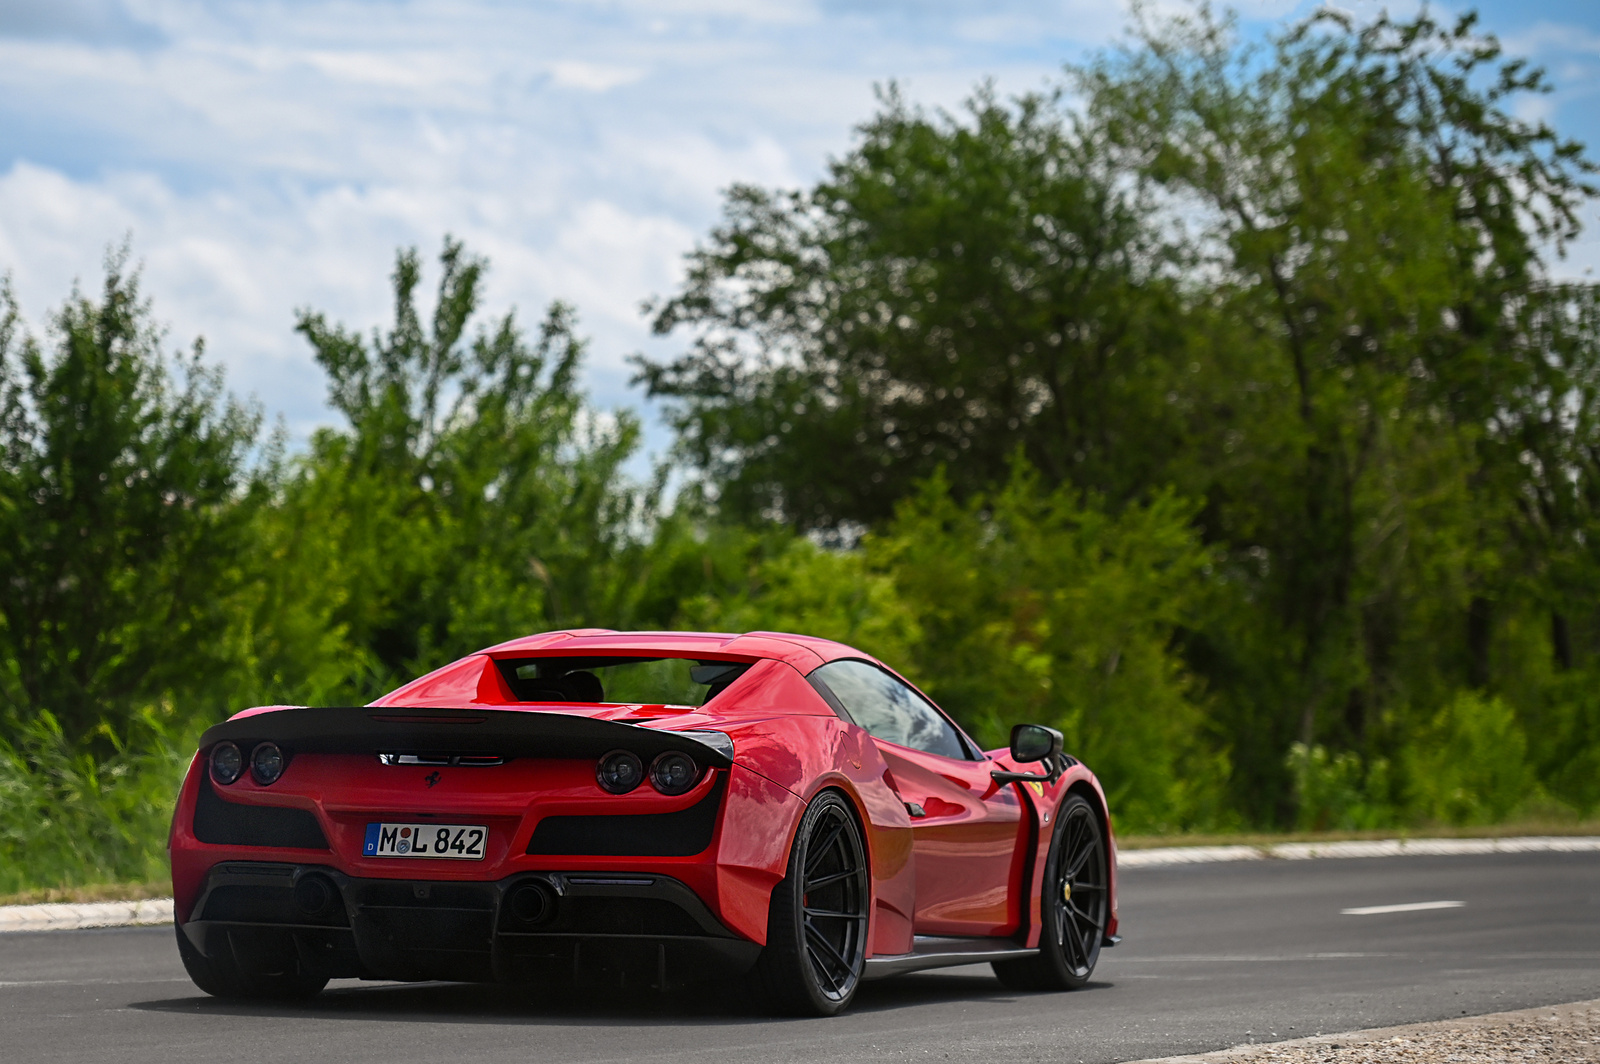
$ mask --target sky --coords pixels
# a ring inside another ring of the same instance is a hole
[[[986,77],[1005,95],[1047,87],[1065,64],[1113,42],[1127,25],[1119,0],[608,0],[0,0],[0,274],[8,274],[36,335],[75,284],[97,288],[107,247],[127,241],[174,350],[204,335],[209,355],[224,364],[230,388],[284,419],[294,440],[335,419],[324,404],[324,381],[293,325],[296,308],[312,308],[367,332],[391,320],[389,276],[397,247],[416,246],[431,258],[448,232],[491,261],[485,308],[534,324],[552,298],[573,303],[591,343],[585,387],[599,406],[643,409],[650,452],[662,453],[671,440],[630,379],[629,353],[663,357],[683,348],[684,337],[653,338],[640,304],[675,290],[686,254],[716,222],[730,183],[797,188],[818,178],[874,109],[874,87],[894,79],[919,104],[953,107]],[[1510,51],[1547,67],[1559,91],[1523,106],[1600,151],[1600,0],[1488,1],[1477,6]],[[1245,0],[1232,5],[1253,35],[1316,7],[1305,0]],[[1574,246],[1564,273],[1600,267],[1600,211],[1585,211],[1596,232]],[[1380,0],[1341,0],[1358,17],[1379,13]],[[1468,5],[1434,3],[1437,14],[1458,13]]]

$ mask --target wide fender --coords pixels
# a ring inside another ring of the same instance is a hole
[[[766,945],[769,904],[773,887],[784,878],[792,839],[807,804],[790,790],[736,762],[729,775],[729,787],[722,817],[716,867],[717,910],[726,927],[762,945]]]
[[[188,921],[198,900],[211,862],[195,856],[192,827],[199,788],[200,774],[206,770],[198,753],[193,757],[176,801],[167,846],[172,878],[175,918],[180,925]]]
[[[1053,784],[1029,782],[1014,784],[1022,795],[1031,823],[1029,860],[1023,874],[1026,890],[1022,911],[1025,915],[1027,947],[1033,948],[1039,945],[1042,923],[1041,900],[1044,887],[1044,871],[1059,809],[1071,794],[1080,793],[1088,800],[1100,818],[1108,849],[1108,888],[1109,918],[1106,935],[1116,935],[1118,927],[1117,874],[1117,849],[1107,802],[1102,788],[1092,771],[1080,763],[1075,763]],[[1037,763],[1021,765],[1012,762],[1007,750],[990,751],[998,768],[1015,771],[1039,771]]]
[[[889,767],[875,745],[862,729],[830,713],[825,716],[786,716],[727,724],[723,729],[734,739],[736,767],[758,774],[807,803],[824,789],[837,789],[850,799],[862,824],[871,874],[872,922],[869,949],[871,956],[911,952],[915,889],[911,822],[902,802],[889,783]],[[771,876],[767,891],[784,875],[795,826],[789,822],[780,835],[776,824],[764,830],[781,841],[781,854],[774,843],[764,875]],[[818,697],[795,673],[807,695]]]

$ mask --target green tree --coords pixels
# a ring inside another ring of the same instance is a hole
[[[344,427],[319,430],[284,485],[284,519],[277,533],[287,570],[324,584],[329,620],[345,633],[364,695],[472,649],[542,627],[577,625],[627,615],[639,588],[629,561],[641,555],[649,523],[647,493],[629,485],[621,467],[637,446],[638,426],[631,414],[604,415],[588,405],[576,382],[583,352],[569,307],[553,304],[530,343],[512,313],[471,332],[486,264],[447,238],[442,255],[437,301],[427,325],[416,303],[422,268],[415,250],[400,253],[394,274],[395,320],[390,331],[367,338],[305,310],[297,324],[329,377],[330,403],[347,421]]]
[[[1001,488],[958,501],[949,482],[937,474],[899,504],[895,515],[850,551],[825,550],[803,536],[750,553],[746,580],[685,601],[681,622],[718,630],[800,630],[856,645],[903,670],[988,747],[1003,746],[1013,723],[1044,722],[1062,729],[1071,752],[1092,764],[1108,790],[1121,825],[1140,831],[1175,830],[1228,823],[1223,803],[1230,762],[1223,741],[1206,726],[1204,695],[1173,646],[1173,633],[1203,610],[1210,557],[1191,524],[1193,508],[1167,493],[1111,513],[1101,500],[1064,488],[1051,491],[1025,462],[1018,462]]]
[[[1408,738],[1392,711],[1448,701],[1457,686],[1489,687],[1497,618],[1549,557],[1542,520],[1527,521],[1538,474],[1560,480],[1568,419],[1553,414],[1574,395],[1559,349],[1594,364],[1594,334],[1561,337],[1571,293],[1549,282],[1544,249],[1574,236],[1593,169],[1578,145],[1512,113],[1515,96],[1545,90],[1544,79],[1479,32],[1471,15],[1448,27],[1428,17],[1358,23],[1325,11],[1277,37],[1263,56],[1205,13],[1142,28],[1136,47],[1077,72],[1091,118],[1122,150],[1122,163],[1203,218],[1192,245],[1210,264],[1191,328],[1212,350],[1192,401],[1209,428],[1195,438],[1194,468],[1181,479],[1205,494],[1207,537],[1224,545],[1258,609],[1240,608],[1221,640],[1205,640],[1212,675],[1243,677],[1227,694],[1238,715],[1229,731],[1258,737],[1252,802],[1285,792],[1271,749],[1325,741],[1374,752]]]
[[[1515,707],[1545,775],[1578,781],[1568,742],[1600,730],[1599,710],[1556,674],[1600,659],[1595,488],[1597,355],[1593,287],[1553,282],[1548,262],[1575,234],[1594,170],[1580,146],[1517,114],[1516,100],[1548,85],[1467,18],[1358,21],[1327,11],[1251,46],[1203,7],[1189,17],[1138,22],[1131,44],[1068,73],[1076,114],[1048,95],[1003,104],[981,91],[962,116],[918,112],[893,93],[822,182],[798,192],[733,189],[724,222],[691,257],[685,286],[655,308],[658,331],[688,330],[690,349],[672,362],[638,364],[651,393],[668,398],[685,456],[704,473],[725,514],[848,535],[878,524],[939,465],[957,499],[982,496],[1004,480],[1007,456],[1020,447],[1048,492],[1062,485],[1097,493],[1112,514],[1155,498],[1165,486],[1199,502],[1194,523],[1217,553],[1206,610],[1190,614],[1178,633],[1190,671],[1211,688],[1210,713],[1234,754],[1233,801],[1255,821],[1295,820],[1291,744],[1358,771],[1372,811],[1404,804],[1407,744],[1430,742],[1437,713],[1471,688]]]
[[[848,643],[914,674],[913,658],[923,636],[915,611],[901,596],[893,571],[884,569],[864,552],[826,549],[803,537],[751,539],[743,543],[745,568],[735,579],[707,580],[704,592],[683,597],[673,624],[686,628],[729,632],[774,631],[803,633]]]
[[[1147,206],[1128,194],[1094,133],[1065,120],[1054,96],[1028,95],[1009,105],[980,90],[962,116],[922,113],[891,90],[855,149],[831,165],[828,178],[810,190],[777,193],[741,185],[729,194],[724,222],[689,259],[689,277],[680,293],[654,307],[656,332],[689,331],[692,347],[675,361],[636,363],[651,395],[666,397],[683,454],[709,477],[724,512],[740,519],[777,518],[801,529],[832,529],[884,520],[915,483],[944,466],[952,486],[964,495],[1005,479],[1008,459],[1019,446],[1051,484],[1070,483],[1124,500],[1144,493],[1173,443],[1166,403],[1167,352],[1181,345],[1168,329],[1172,285]]]
[[[1004,745],[1012,725],[1028,720],[1062,729],[1070,751],[1094,766],[1122,823],[1137,831],[1177,830],[1228,822],[1222,805],[1230,770],[1226,739],[1208,726],[1206,694],[1175,648],[1174,634],[1197,621],[1205,606],[1212,557],[1192,525],[1194,506],[1164,491],[1144,503],[1112,508],[1101,498],[1064,487],[1050,490],[1030,467],[1019,462],[1003,485],[960,502],[938,477],[899,505],[895,518],[865,542],[876,569],[890,575],[922,632],[908,659],[933,694],[990,746]]]
[[[189,355],[169,359],[125,251],[110,255],[99,299],[76,292],[53,318],[49,347],[25,332],[9,283],[0,287],[0,574],[0,692],[5,726],[12,734],[49,712],[68,742],[81,742],[104,724],[119,730],[139,708],[167,699],[208,700],[229,668],[227,630],[248,574],[241,555],[259,499],[247,460],[258,439],[259,415],[225,395],[220,370],[206,365],[199,340]]]

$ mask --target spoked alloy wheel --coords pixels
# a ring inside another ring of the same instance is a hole
[[[1041,946],[1038,956],[993,964],[994,970],[1003,983],[1016,990],[1068,990],[1083,986],[1092,975],[1104,938],[1108,915],[1109,883],[1106,846],[1099,820],[1090,804],[1082,796],[1070,795],[1059,807],[1056,827],[1043,878]]]
[[[853,998],[864,966],[870,894],[865,850],[855,816],[845,799],[835,792],[825,792],[813,800],[798,829],[785,880],[774,888],[769,916],[768,942],[753,974],[773,1005],[783,1012],[804,1015],[831,1015],[844,1009]]]

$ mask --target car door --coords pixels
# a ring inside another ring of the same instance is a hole
[[[879,666],[862,660],[839,660],[820,667],[810,675],[874,741],[890,767],[891,782],[911,817],[915,871],[914,933],[921,935],[998,936],[1016,931],[1020,916],[1017,899],[1019,835],[1023,828],[1020,804],[1013,788],[997,786],[989,776],[992,766],[926,698]]]

